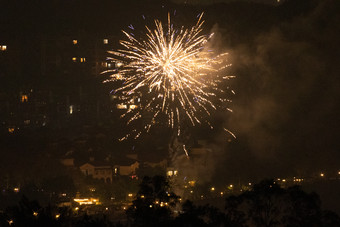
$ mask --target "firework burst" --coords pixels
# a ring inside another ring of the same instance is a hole
[[[221,107],[229,110],[224,103],[231,101],[225,97],[226,88],[220,88],[221,81],[232,78],[232,76],[221,75],[229,65],[225,62],[227,53],[215,54],[209,47],[209,42],[214,34],[201,35],[203,22],[203,13],[198,16],[198,22],[192,27],[175,29],[168,14],[168,23],[164,26],[159,20],[155,20],[155,28],[151,29],[146,26],[146,32],[144,38],[136,38],[134,34],[124,31],[126,39],[119,42],[124,48],[114,51],[108,51],[113,56],[109,58],[115,64],[115,68],[104,72],[109,74],[110,78],[104,82],[115,81],[121,81],[119,87],[111,92],[116,94],[127,109],[121,117],[127,119],[127,125],[137,123],[132,131],[120,140],[124,140],[129,137],[138,138],[144,130],[148,132],[154,124],[165,124],[169,127],[174,129],[179,137],[181,130],[181,125],[186,122],[193,126],[206,122],[212,129],[209,119],[211,112]],[[128,27],[133,30],[133,26]]]

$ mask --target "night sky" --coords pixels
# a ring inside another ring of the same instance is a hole
[[[18,5],[1,16],[0,40],[23,40],[22,48],[28,48],[24,56],[34,56],[27,61],[33,61],[36,54],[32,41],[37,37],[63,34],[98,33],[107,34],[114,33],[118,38],[121,30],[131,23],[138,22],[144,13],[149,18],[157,18],[168,11],[172,12],[177,9],[176,23],[182,19],[187,23],[194,20],[189,18],[204,10],[206,19],[205,30],[216,32],[216,47],[229,53],[232,65],[229,70],[229,74],[237,77],[229,84],[236,92],[231,105],[233,114],[220,114],[215,118],[237,135],[237,139],[228,142],[224,132],[214,132],[213,137],[209,131],[199,133],[210,138],[208,145],[219,151],[215,158],[211,160],[211,177],[222,174],[228,179],[238,179],[257,178],[290,175],[310,175],[323,171],[338,171],[340,167],[340,76],[340,43],[340,8],[339,1],[333,0],[319,1],[315,0],[295,1],[283,1],[278,4],[268,0],[234,2],[224,1],[187,1],[188,5],[174,0],[178,5],[171,3],[157,4],[152,1],[145,1],[149,4],[134,1],[128,6],[114,3],[120,10],[107,8],[108,2],[101,4],[97,1],[89,1],[77,9],[77,1],[68,4],[63,1],[54,1],[57,7],[44,5],[42,11],[34,4],[27,8]],[[51,76],[51,80],[34,73],[35,66],[25,63],[19,76],[10,78],[0,75],[2,89],[10,91],[14,85],[18,89],[31,86],[58,86],[63,87],[64,79],[71,81],[70,77]],[[8,1],[2,1],[7,6],[12,6]],[[7,7],[0,7],[2,12]],[[73,14],[74,9],[80,10]],[[216,2],[220,4],[207,4]],[[262,2],[267,4],[256,4]]]

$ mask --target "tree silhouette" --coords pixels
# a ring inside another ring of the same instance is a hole
[[[224,226],[225,215],[215,207],[207,205],[203,206],[196,206],[192,201],[188,200],[186,200],[182,205],[182,210],[178,216],[176,218],[173,223],[173,226],[193,227],[200,226]]]
[[[314,193],[306,193],[298,186],[290,187],[286,189],[282,188],[272,180],[264,180],[258,184],[254,185],[253,189],[236,196],[231,196],[226,199],[226,204],[225,208],[226,214],[226,222],[227,226],[243,227],[244,226],[255,226],[262,227],[283,226],[340,226],[340,218],[334,213],[321,210],[321,203],[318,195]]]
[[[134,226],[164,226],[169,224],[172,218],[173,214],[172,208],[174,208],[179,201],[179,197],[170,191],[170,186],[167,180],[164,176],[158,176],[158,175],[151,178],[149,177],[144,177],[140,185],[140,188],[137,194],[137,197],[127,211],[127,216],[130,223]]]

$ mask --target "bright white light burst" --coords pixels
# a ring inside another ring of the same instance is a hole
[[[145,39],[136,38],[134,34],[123,31],[127,39],[119,42],[124,47],[116,51],[108,51],[114,56],[109,59],[115,64],[115,68],[102,73],[110,73],[110,78],[104,82],[121,81],[120,87],[113,91],[128,108],[121,117],[127,118],[127,124],[142,122],[136,125],[131,133],[126,135],[122,140],[132,137],[138,138],[143,131],[148,132],[154,124],[164,124],[176,130],[179,137],[183,122],[188,122],[193,126],[205,122],[212,128],[209,120],[210,112],[220,108],[231,111],[224,103],[232,101],[224,97],[228,87],[220,88],[222,81],[234,77],[221,75],[230,64],[226,63],[227,53],[215,54],[210,48],[210,40],[214,34],[201,35],[203,22],[202,13],[194,27],[175,29],[168,14],[168,22],[165,28],[159,20],[155,20],[155,30],[146,26]],[[131,25],[129,29],[134,29]]]

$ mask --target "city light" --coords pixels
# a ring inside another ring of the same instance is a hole
[[[91,198],[74,198],[74,201],[78,203],[80,205],[91,205],[93,204],[98,205],[100,204],[99,199]]]
[[[193,180],[188,182],[191,187],[194,187],[196,182]]]
[[[22,102],[27,102],[28,100],[28,96],[26,95],[21,95],[21,102],[24,103]]]

